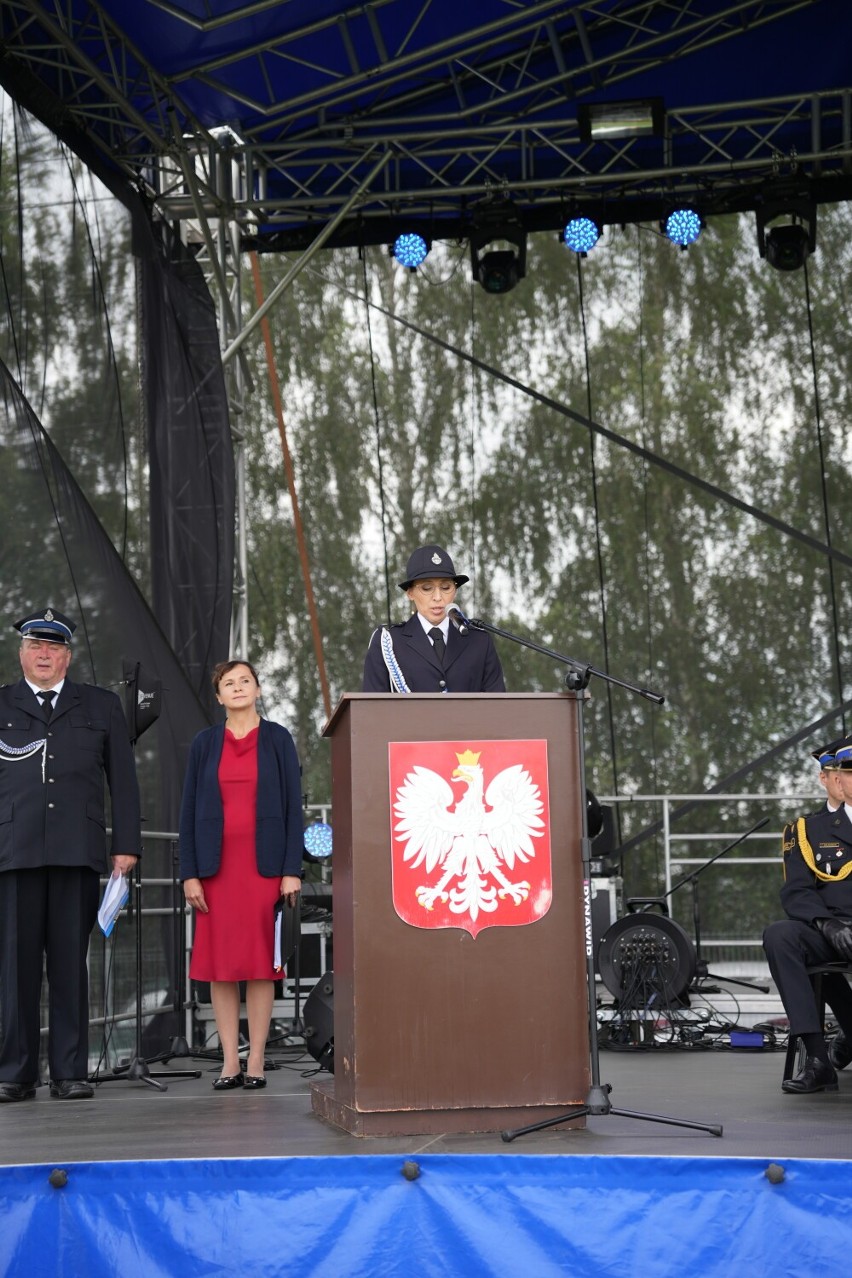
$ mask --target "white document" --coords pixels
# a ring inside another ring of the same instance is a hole
[[[98,923],[104,935],[109,936],[113,929],[119,913],[129,899],[129,883],[128,876],[118,873],[114,873],[107,882],[98,913]]]

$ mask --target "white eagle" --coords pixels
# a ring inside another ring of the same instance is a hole
[[[542,836],[544,826],[539,788],[521,764],[513,765],[496,774],[484,794],[483,770],[479,763],[480,754],[469,750],[457,755],[458,767],[452,772],[452,782],[466,784],[467,790],[451,812],[456,797],[451,784],[435,771],[416,764],[398,790],[394,807],[396,838],[405,844],[402,858],[414,868],[423,865],[428,875],[439,865],[443,871],[435,886],[419,885],[414,892],[420,905],[429,911],[440,898],[456,914],[468,913],[474,921],[480,912],[494,912],[500,899],[510,897],[517,906],[530,895],[529,881],[510,882],[504,870],[513,871],[516,861],[524,863],[535,857],[534,839]]]

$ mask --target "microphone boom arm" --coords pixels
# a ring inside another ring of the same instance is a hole
[[[659,705],[665,704],[664,695],[612,676],[588,663],[579,661],[573,658],[477,618],[463,618],[471,628],[488,632],[507,639],[531,650],[535,651],[571,668],[576,677],[572,682],[577,689],[586,688],[592,675],[623,688]]]

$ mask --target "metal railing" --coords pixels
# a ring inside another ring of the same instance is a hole
[[[624,809],[631,805],[639,805],[644,811],[633,835],[659,822],[659,828],[649,840],[656,836],[662,856],[661,879],[657,895],[668,897],[676,881],[707,862],[724,847],[751,828],[761,816],[770,814],[770,825],[765,829],[749,834],[731,858],[720,857],[716,864],[732,871],[756,866],[770,869],[777,877],[780,873],[780,836],[785,821],[802,812],[814,811],[825,801],[824,793],[786,791],[778,793],[755,792],[707,794],[676,793],[660,795],[642,794],[596,796],[601,804]],[[680,832],[677,827],[676,812],[683,805],[690,805],[693,824],[696,812],[713,807],[732,807],[738,828],[728,821],[725,829],[712,828]],[[762,961],[762,942],[759,936],[717,937],[704,939],[716,950],[733,952],[737,949],[759,951]],[[743,848],[755,846],[768,848],[766,854],[743,855]],[[706,855],[696,855],[696,849],[706,849]]]
[[[642,815],[631,823],[638,831],[660,822],[655,837],[662,854],[661,881],[654,886],[661,897],[670,893],[677,878],[708,861],[719,849],[753,824],[756,808],[778,807],[777,819],[767,830],[751,833],[731,859],[720,858],[718,863],[739,869],[749,866],[767,867],[778,874],[780,830],[786,817],[798,811],[814,810],[823,799],[812,791],[796,793],[650,794],[597,795],[600,804],[625,809],[638,808]],[[741,829],[677,830],[677,809],[688,804],[696,811],[713,807],[733,807]],[[146,875],[144,854],[141,863],[142,886],[141,913],[144,919],[174,915],[176,904],[145,905],[145,894],[150,889],[177,889],[177,865],[173,876]],[[717,951],[752,951],[762,958],[761,939],[755,935],[704,940]],[[111,995],[107,995],[103,1015],[91,1016],[90,1025],[93,1029],[136,1021],[136,1006],[126,1011],[110,1011]],[[193,1013],[187,961],[183,962],[185,1035],[191,1042]],[[177,833],[169,831],[145,831],[143,844],[177,844]],[[176,1011],[174,1000],[146,1007],[148,999],[143,993],[143,1019]],[[331,803],[307,804],[305,810],[311,818],[333,823]],[[183,946],[186,961],[191,947],[190,909],[184,905]],[[753,846],[767,849],[765,854],[743,855],[743,848]],[[125,926],[123,919],[117,926]]]

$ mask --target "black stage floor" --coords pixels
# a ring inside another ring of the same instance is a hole
[[[422,1137],[356,1138],[328,1126],[312,1114],[309,1076],[316,1063],[295,1048],[271,1058],[265,1091],[214,1093],[210,1084],[220,1069],[208,1062],[173,1061],[156,1069],[201,1068],[201,1079],[166,1079],[169,1088],[162,1092],[139,1080],[101,1084],[93,1101],[63,1102],[50,1098],[46,1087],[40,1088],[34,1101],[0,1105],[0,1165],[194,1158],[309,1157],[426,1153],[571,1155],[839,1159],[852,1159],[852,1070],[841,1076],[839,1093],[791,1098],[780,1091],[784,1053],[741,1050],[602,1051],[600,1081],[612,1085],[611,1100],[615,1107],[724,1126],[723,1137],[614,1115],[589,1118],[585,1130],[554,1128],[504,1143],[498,1135],[445,1135]]]

